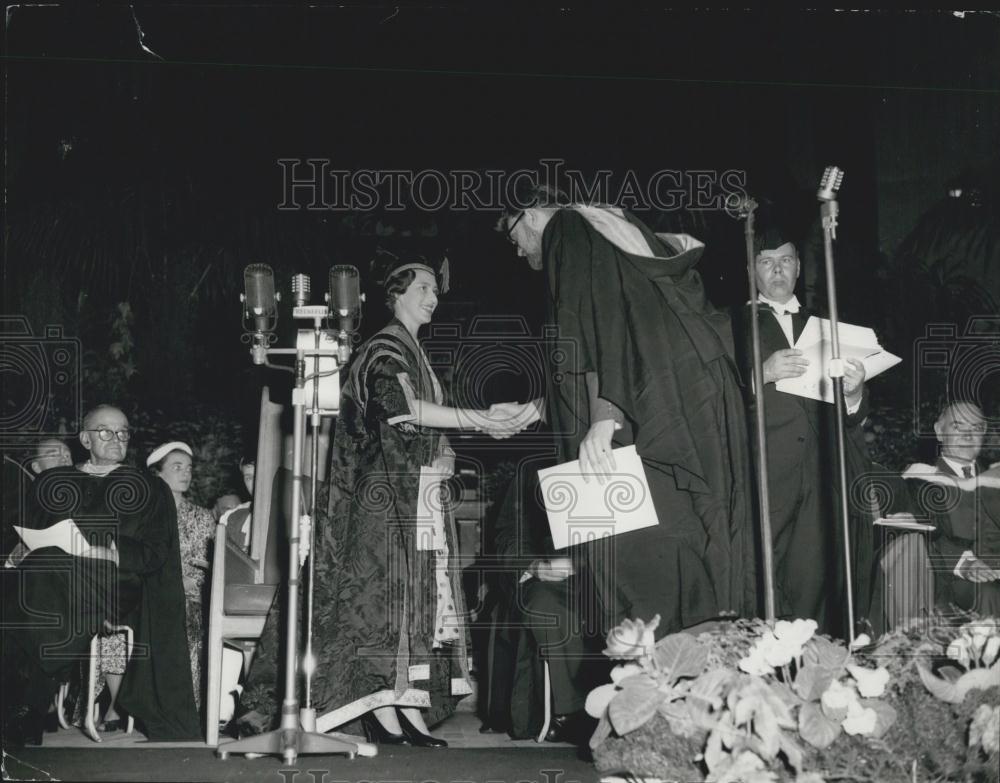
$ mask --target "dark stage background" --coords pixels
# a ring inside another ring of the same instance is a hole
[[[1000,18],[995,14],[621,11],[585,5],[514,4],[351,6],[178,4],[154,7],[83,3],[7,9],[6,26],[6,215],[3,313],[25,315],[36,335],[50,323],[78,342],[83,370],[77,381],[45,388],[43,427],[75,432],[75,388],[84,407],[107,399],[120,401],[152,438],[165,429],[218,444],[219,459],[252,443],[262,370],[252,367],[241,338],[239,295],[246,263],[269,263],[285,291],[291,271],[308,271],[319,289],[331,264],[367,265],[377,245],[448,251],[454,286],[435,319],[469,326],[473,315],[521,316],[532,335],[540,328],[539,282],[493,229],[498,210],[437,208],[278,209],[286,196],[280,159],[322,159],[338,170],[513,170],[553,158],[588,176],[611,170],[612,196],[629,171],[642,183],[657,171],[746,172],[746,189],[802,239],[809,296],[821,290],[815,189],[826,164],[846,169],[838,257],[842,316],[877,328],[889,348],[909,359],[928,321],[950,321],[961,332],[969,315],[995,313],[1000,290],[996,187],[1000,94]],[[706,209],[644,210],[636,210],[659,230],[688,230],[708,243],[701,269],[713,302],[725,307],[746,298],[742,226],[717,206]],[[533,391],[517,368],[502,364],[473,392],[484,403]],[[23,380],[6,377],[8,422],[25,399]],[[363,337],[382,324],[386,313],[374,295],[366,308]],[[910,370],[903,370],[893,394],[915,396]],[[291,324],[285,309],[281,329],[286,340]]]

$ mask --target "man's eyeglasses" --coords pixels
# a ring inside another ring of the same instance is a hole
[[[512,236],[514,230],[517,225],[524,216],[526,211],[522,210],[518,215],[516,219],[512,222],[507,230],[505,235],[508,242],[512,244],[516,244],[516,243]]]
[[[131,433],[128,429],[115,431],[104,428],[100,429],[89,429],[84,431],[91,432],[96,432],[99,439],[105,442],[111,441],[114,438],[122,442],[126,442],[131,438]]]
[[[988,428],[986,422],[975,422],[953,421],[952,426],[953,430],[960,434],[985,434]]]

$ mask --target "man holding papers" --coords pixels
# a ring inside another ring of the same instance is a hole
[[[605,621],[614,624],[626,617],[648,620],[660,613],[659,636],[722,614],[753,611],[753,553],[744,411],[733,366],[733,343],[728,318],[708,303],[696,266],[705,245],[688,235],[658,235],[623,209],[559,202],[559,194],[537,183],[507,210],[499,226],[534,270],[540,271],[547,291],[547,322],[558,327],[558,340],[571,341],[576,351],[572,365],[554,348],[546,353],[549,362],[545,408],[564,463],[580,458],[582,472],[599,482],[616,471],[611,448],[634,444],[643,464],[660,524],[614,536],[588,549]],[[614,515],[604,502],[600,508],[580,508],[573,512],[583,517]]]
[[[757,237],[756,274],[767,439],[770,512],[773,542],[777,612],[779,616],[816,619],[822,632],[845,636],[847,620],[841,607],[846,602],[841,564],[843,553],[836,474],[835,411],[830,403],[777,390],[775,382],[804,375],[810,363],[794,345],[808,318],[793,291],[801,269],[797,249],[782,235],[770,230]],[[862,452],[851,438],[860,436],[860,425],[866,415],[865,370],[863,363],[849,358],[845,363],[844,385],[848,452],[860,460]],[[737,326],[741,329],[742,366],[748,387],[753,382],[750,310],[748,303]]]
[[[128,625],[134,629],[136,646],[119,693],[118,704],[135,717],[151,740],[192,739],[200,733],[194,703],[185,632],[185,612],[175,506],[163,481],[123,464],[131,434],[124,413],[104,404],[87,413],[79,438],[90,457],[78,467],[55,467],[37,476],[21,527],[23,544],[32,549],[15,569],[4,569],[4,674],[17,676],[5,684],[5,699],[28,707],[27,719],[12,728],[28,735],[51,701],[62,674],[88,654],[91,639],[106,621]],[[16,739],[39,740],[37,733]]]

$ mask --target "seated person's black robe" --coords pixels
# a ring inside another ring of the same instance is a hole
[[[45,710],[70,666],[88,655],[91,640],[106,620],[133,628],[135,645],[120,689],[118,704],[135,718],[152,741],[194,739],[200,734],[188,659],[184,600],[175,506],[168,487],[159,479],[123,465],[105,476],[90,475],[73,468],[55,468],[40,475],[34,483],[23,524],[38,530],[70,517],[93,544],[116,547],[120,559],[117,567],[108,561],[71,555],[55,547],[32,551],[16,569],[7,569],[4,581],[5,654],[14,649],[20,650],[21,669],[30,679],[22,697],[36,710]]]

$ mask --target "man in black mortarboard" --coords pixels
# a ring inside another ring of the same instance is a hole
[[[758,234],[755,244],[755,273],[758,290],[758,316],[763,367],[770,512],[773,544],[777,614],[784,617],[816,619],[821,632],[846,636],[846,601],[843,577],[843,544],[836,462],[835,410],[832,404],[776,390],[777,380],[802,376],[809,364],[802,351],[793,347],[810,316],[794,294],[801,267],[797,248],[782,231],[772,228]],[[864,466],[861,425],[867,413],[864,365],[850,358],[845,365],[844,390],[846,409],[845,432],[848,461],[859,472]],[[750,308],[749,301],[736,321],[743,374],[748,388],[753,384]],[[868,607],[857,606],[863,616]]]

